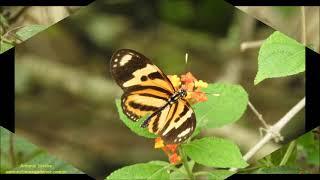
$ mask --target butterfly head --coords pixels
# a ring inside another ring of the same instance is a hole
[[[178,94],[182,97],[186,97],[187,95],[187,90],[186,90],[182,88],[178,90]]]

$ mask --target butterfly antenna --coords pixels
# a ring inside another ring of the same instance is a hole
[[[185,56],[185,62],[187,65],[188,59],[188,53],[186,53]]]
[[[185,73],[189,71],[190,71],[190,63],[188,63],[188,53],[186,53],[185,56],[185,65],[186,63],[185,69]]]

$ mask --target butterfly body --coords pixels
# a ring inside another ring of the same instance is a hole
[[[152,118],[153,117],[156,115],[168,106],[173,104],[177,102],[180,98],[183,98],[187,96],[187,91],[183,89],[178,90],[175,94],[174,94],[170,97],[165,105],[158,109],[145,120],[141,126],[142,127],[144,128],[147,127],[148,124]]]
[[[181,88],[175,88],[165,74],[147,58],[141,54],[133,50],[127,49],[121,49],[114,53],[111,59],[110,70],[113,77],[124,92],[121,98],[121,104],[123,111],[131,120],[136,121],[145,116],[149,115],[148,117],[141,126],[142,128],[147,127],[149,131],[158,135],[168,144],[175,143],[180,143],[187,139],[191,135],[195,128],[196,123],[195,119],[195,115],[190,105],[185,98],[187,94],[186,90]]]

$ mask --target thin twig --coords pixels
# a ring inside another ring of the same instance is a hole
[[[242,42],[240,46],[240,50],[243,52],[247,50],[248,49],[255,48],[259,48],[262,44],[264,41],[265,40],[258,40],[256,41],[252,41]]]
[[[306,45],[307,42],[306,41],[306,20],[305,11],[305,7],[303,6],[301,6],[301,15],[302,31],[302,41],[303,45],[307,46]]]
[[[305,97],[301,100],[291,109],[275,124],[269,128],[269,130],[265,136],[253,147],[245,154],[243,158],[247,161],[255,154],[266,144],[274,137],[274,134],[279,134],[282,129],[298,112],[305,107]],[[230,171],[235,171],[238,169],[234,168],[231,168]]]
[[[250,101],[248,101],[248,104],[251,109],[261,122],[265,128],[269,128],[268,124],[266,122],[263,118],[262,114],[257,111],[255,107],[254,107]]]
[[[11,29],[6,32],[3,36],[4,37],[9,36],[7,35],[11,35],[9,34],[13,32],[11,31],[15,31],[22,28],[26,27],[28,25],[21,25],[23,26],[18,26]]]

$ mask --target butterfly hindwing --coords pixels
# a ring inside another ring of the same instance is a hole
[[[193,132],[195,128],[196,124],[196,120],[194,112],[188,102],[183,99],[180,99],[175,103],[165,108],[156,116],[152,118],[149,124],[149,131],[159,135],[168,144],[180,143],[188,138]]]
[[[148,114],[151,114],[166,104],[166,101],[168,96],[164,94],[157,93],[157,91],[154,91],[150,89],[145,89],[143,90],[129,91],[123,94],[121,100],[121,105],[124,112],[131,120],[136,121],[145,116]],[[158,96],[153,94],[159,94]]]

